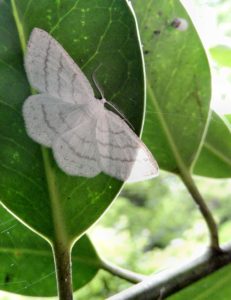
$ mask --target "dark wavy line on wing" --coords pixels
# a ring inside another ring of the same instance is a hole
[[[51,125],[47,117],[47,114],[44,107],[45,107],[44,104],[41,104],[42,111],[45,122],[48,128],[53,131],[57,134],[59,134],[59,133],[54,126]]]
[[[48,61],[50,53],[51,43],[51,39],[49,39],[48,46],[46,50],[44,62],[44,76],[45,90],[48,92],[49,91],[48,86]]]
[[[86,159],[88,160],[97,162],[98,161],[94,158],[86,155],[84,155],[76,151],[76,149],[75,149],[63,138],[60,139],[64,142],[65,142],[65,143],[68,147],[73,153],[74,154],[81,158]]]
[[[109,130],[106,130],[102,128],[98,127],[96,128],[101,132],[106,133],[104,132],[109,132],[109,133],[117,135],[122,134],[127,132],[123,131],[125,130],[115,131],[110,130],[110,127]]]
[[[98,143],[104,146],[110,146],[114,148],[123,149],[130,149],[128,148],[133,149],[138,149],[138,148],[137,144],[136,146],[131,146],[133,145],[126,144],[122,146],[113,144],[111,143],[103,142],[97,139],[97,143]]]
[[[61,93],[61,72],[63,71],[64,67],[62,61],[62,53],[59,58],[59,62],[58,60],[59,65],[57,73],[58,79],[58,91],[57,91],[60,98],[60,99],[62,98]]]
[[[105,159],[107,159],[113,161],[126,162],[131,163],[133,163],[137,160],[135,159],[128,159],[114,158],[107,155],[104,155],[100,153],[100,156]]]

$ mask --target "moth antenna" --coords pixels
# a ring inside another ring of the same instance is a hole
[[[94,83],[95,86],[100,94],[101,98],[104,99],[104,94],[102,89],[97,81],[95,74],[96,74],[96,73],[102,65],[102,64],[103,63],[99,64],[97,68],[96,68],[92,74],[92,79]]]
[[[100,84],[98,83],[95,75],[98,70],[99,70],[102,65],[102,63],[100,63],[97,68],[96,68],[92,74],[92,79],[94,83],[102,98],[103,100],[104,98],[104,94],[101,87],[100,88]],[[133,126],[127,119],[124,115],[124,114],[119,111],[116,106],[111,103],[107,101],[106,102],[107,104],[113,108],[126,123],[135,131],[135,128]]]
[[[105,102],[114,109],[125,122],[135,131],[135,130],[134,126],[130,123],[123,113],[119,111],[115,105],[108,101]]]

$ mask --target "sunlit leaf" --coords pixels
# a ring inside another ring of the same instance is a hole
[[[143,72],[139,41],[137,35],[134,17],[126,1],[103,0],[99,1],[86,0],[42,1],[13,0],[0,2],[0,137],[1,142],[0,161],[0,199],[9,209],[30,226],[52,241],[55,235],[54,212],[59,214],[59,221],[69,240],[73,240],[83,233],[90,225],[96,221],[113,200],[121,187],[122,183],[103,174],[91,179],[67,176],[57,167],[50,150],[44,149],[42,154],[40,145],[32,141],[27,135],[25,129],[21,111],[23,102],[31,93],[23,65],[23,48],[32,29],[38,27],[50,32],[64,47],[72,57],[79,65],[90,80],[92,74],[97,67],[102,64],[97,78],[108,100],[113,101],[126,116],[138,132],[141,126],[143,114]]]
[[[204,143],[198,159],[194,168],[193,172],[198,175],[202,176],[218,178],[231,178],[231,131],[224,119],[220,117],[214,112],[212,112],[210,123]]]
[[[179,167],[186,166],[186,168],[190,168],[198,152],[206,126],[208,116],[210,100],[210,75],[207,58],[197,33],[187,13],[179,1],[162,0],[152,1],[147,0],[141,1],[137,0],[133,0],[134,8],[138,18],[138,23],[140,28],[147,73],[147,111],[143,134],[143,140],[150,149],[156,158],[161,168],[173,172],[178,173]],[[183,28],[176,28],[182,18],[183,22],[189,25]]]
[[[172,296],[167,298],[169,300],[183,300],[187,299],[202,300],[207,300],[212,299],[221,300],[230,299],[231,295],[231,289],[230,285],[231,275],[231,266],[229,265],[208,276],[193,284]]]
[[[215,47],[210,49],[210,52],[212,57],[216,62],[222,66],[227,67],[231,67],[231,48],[226,46],[220,45],[219,45]]]
[[[14,218],[0,206],[0,230],[1,234],[0,243],[0,260],[1,264],[0,273],[0,286],[1,290],[8,291],[25,295],[40,296],[52,296],[56,295],[56,290],[55,273],[52,253],[48,244],[42,238],[37,236]],[[89,282],[95,275],[99,268],[99,264],[98,257],[93,247],[88,238],[85,236],[78,241],[74,247],[72,255],[73,263],[73,280],[74,290],[78,289]]]

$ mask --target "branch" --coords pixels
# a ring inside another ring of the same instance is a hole
[[[127,270],[112,264],[106,261],[101,259],[101,263],[100,267],[105,270],[109,272],[114,275],[126,280],[132,283],[138,283],[148,278],[148,276],[147,276],[133,272],[129,270]]]
[[[220,251],[219,240],[217,226],[212,214],[209,209],[204,200],[202,196],[197,188],[191,175],[188,171],[183,168],[181,168],[180,172],[180,176],[192,197],[196,203],[200,211],[203,216],[208,228],[210,236],[210,248],[216,252]]]
[[[69,247],[64,246],[58,243],[58,244],[54,245],[53,248],[53,252],[55,261],[56,271],[57,282],[58,290],[59,300],[73,300],[72,283],[71,256]]]
[[[185,264],[176,268],[172,269],[165,270],[153,275],[149,276],[149,278],[140,283],[109,298],[106,300],[133,300],[137,299],[142,300],[154,300],[163,299],[186,287],[204,277],[212,273],[226,265],[231,262],[231,242],[221,249],[216,253],[210,250],[205,252],[202,256],[192,260]]]

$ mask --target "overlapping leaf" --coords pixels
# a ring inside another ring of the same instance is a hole
[[[231,68],[231,48],[226,46],[220,45],[217,46],[210,49],[210,52],[213,58],[216,62],[222,66]]]
[[[227,123],[219,116],[213,111],[210,120],[209,126],[203,146],[193,171],[196,174],[202,176],[218,178],[231,178],[231,131]]]
[[[146,118],[143,135],[143,140],[149,147],[156,158],[161,168],[169,171],[179,173],[179,168],[183,165],[190,168],[197,154],[200,147],[206,126],[208,116],[210,99],[210,75],[207,58],[197,33],[188,15],[180,3],[180,1],[161,0],[153,1],[143,0],[145,1],[133,0],[134,8],[137,15],[141,36],[145,58],[147,77],[147,109]],[[182,23],[181,19],[189,25],[183,32],[177,28],[177,24]]]
[[[52,252],[47,242],[33,233],[2,208],[0,206],[0,260],[1,264],[0,273],[0,289],[2,290],[25,295],[40,296],[52,296],[56,295],[55,273]],[[73,284],[75,291],[89,282],[94,277],[98,270],[100,265],[98,257],[93,247],[88,238],[84,235],[76,244],[73,249],[72,257],[73,263]]]
[[[187,299],[204,300],[213,299],[220,300],[229,299],[231,296],[230,279],[231,281],[231,266],[229,265],[224,267],[218,271],[208,276],[193,284],[172,296],[167,298],[169,300],[183,300]]]

